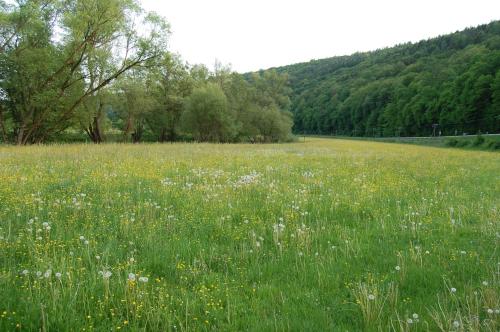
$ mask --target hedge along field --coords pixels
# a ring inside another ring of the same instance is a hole
[[[79,330],[89,331],[132,330],[167,331],[318,331],[323,330],[346,331],[498,331],[500,324],[499,235],[500,155],[496,153],[341,140],[309,139],[304,143],[273,145],[220,145],[200,144],[0,147],[0,330],[52,331]]]

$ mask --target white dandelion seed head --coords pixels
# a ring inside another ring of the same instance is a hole
[[[487,281],[483,281],[482,284],[484,286],[488,286],[488,282]]]
[[[89,243],[88,239],[87,241],[86,239],[84,242],[85,245],[88,245]]]
[[[98,255],[97,255],[94,257],[98,260],[99,260],[102,258]]]
[[[487,311],[488,314],[493,314],[494,312],[494,310],[490,308],[488,308]]]
[[[49,223],[47,222],[43,222],[42,225],[45,229],[46,228],[49,226]]]
[[[63,276],[62,275],[60,272],[56,272],[58,273],[55,273],[55,277],[59,279]]]
[[[371,294],[369,294],[368,297],[369,300],[374,300],[375,299],[375,295]]]
[[[396,266],[395,269],[396,271],[400,271],[401,269],[401,267],[400,266]]]
[[[453,287],[449,290],[453,293],[456,293],[457,289]]]
[[[52,270],[48,269],[50,270],[48,270],[44,273],[44,277],[46,278],[50,278],[51,274],[52,274]]]
[[[411,316],[415,319],[418,319],[419,317],[420,316],[416,313],[415,313]]]
[[[22,274],[25,275],[25,276],[29,274],[29,270],[26,269],[22,271]]]
[[[128,276],[128,280],[131,281],[135,281],[136,279],[136,275],[133,273],[129,273]]]
[[[409,324],[413,324],[413,320],[410,318],[408,319],[407,320],[408,325]]]
[[[139,282],[146,283],[150,280],[146,277],[139,277]]]
[[[85,238],[84,236],[80,236],[79,238],[82,242],[83,240],[84,242]]]
[[[42,276],[42,272],[41,271],[37,271],[36,274],[37,277],[41,277]]]

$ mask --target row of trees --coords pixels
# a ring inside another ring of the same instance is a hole
[[[271,72],[244,77],[219,64],[212,73],[204,66],[190,66],[166,50],[170,32],[168,22],[154,13],[145,13],[135,0],[20,0],[7,2],[0,0],[0,140],[22,145],[62,139],[68,132],[84,132],[93,142],[100,143],[117,133],[121,140],[138,142],[144,139],[166,141],[190,138],[202,141],[280,141],[290,138],[292,125],[287,75]]]
[[[291,108],[295,121],[294,131],[298,133],[331,134],[362,136],[425,136],[434,134],[493,133],[500,133],[500,21],[414,44],[411,43],[367,53],[360,53],[349,56],[331,58],[278,68],[278,72],[289,74],[293,91]]]

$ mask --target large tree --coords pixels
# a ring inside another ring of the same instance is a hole
[[[75,119],[75,113],[88,111],[88,107],[84,107],[84,102],[90,98],[99,99],[101,91],[126,72],[151,61],[164,51],[168,35],[168,24],[158,16],[144,13],[134,0],[19,0],[12,5],[1,4],[2,11],[0,31],[0,68],[3,78],[0,82],[2,113],[7,112],[11,115],[13,125],[11,136],[17,144],[23,144],[39,142],[68,128]],[[90,124],[100,117],[98,106]],[[141,24],[140,33],[135,24]]]

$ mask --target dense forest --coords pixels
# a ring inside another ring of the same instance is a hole
[[[288,73],[292,90],[292,103],[291,110],[294,116],[294,133],[364,136],[404,136],[453,135],[500,132],[500,20],[489,24],[416,43],[410,43],[370,52],[319,60],[277,68],[278,73]]]
[[[153,13],[146,13],[135,0],[30,0],[0,1],[0,142],[22,145],[52,141],[63,141],[75,136],[78,141],[85,137],[96,143],[113,140],[125,142],[190,140],[220,142],[276,142],[290,139],[293,122],[289,111],[290,101],[287,75],[272,71],[245,77],[218,63],[212,72],[202,65],[188,65],[177,55],[167,51],[171,27],[163,18]]]

